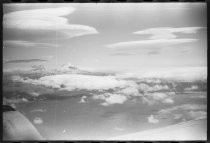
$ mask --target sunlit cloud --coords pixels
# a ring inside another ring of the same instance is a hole
[[[145,34],[152,35],[148,38],[153,39],[172,39],[177,38],[176,32],[177,33],[190,34],[195,33],[200,29],[204,27],[183,27],[179,28],[167,27],[158,27],[156,28],[151,28],[135,32],[134,33],[134,34],[145,35]]]
[[[54,31],[65,34],[68,38],[69,38],[90,34],[94,34],[98,33],[96,29],[92,27],[84,25],[74,24],[70,24],[65,16],[71,14],[75,11],[74,7],[67,6],[69,7],[51,8],[39,9],[27,10],[17,11],[4,14],[3,19],[3,27],[5,28],[25,30],[37,30]]]
[[[123,104],[127,99],[127,97],[123,95],[119,94],[115,94],[107,93],[105,94],[95,95],[94,94],[93,99],[98,99],[103,101],[105,102],[101,103],[101,105],[106,106],[114,104]]]

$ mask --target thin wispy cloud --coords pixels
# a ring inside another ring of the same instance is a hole
[[[130,56],[135,54],[129,53],[113,53],[112,56]]]
[[[4,62],[9,64],[12,63],[28,63],[41,62],[46,62],[49,60],[41,59],[21,59],[17,60],[8,60]]]
[[[172,39],[177,38],[177,33],[190,34],[197,33],[198,30],[204,27],[184,27],[180,28],[166,27],[158,27],[156,28],[151,28],[135,32],[134,33],[134,34],[145,35],[152,35],[148,38],[151,39]]]
[[[197,41],[197,39],[157,39],[155,40],[143,40],[135,41],[121,42],[113,44],[108,45],[106,46],[107,48],[116,49],[124,49],[128,48],[126,49],[133,48],[141,48],[145,47],[143,48],[150,47],[157,47],[158,44],[158,47],[167,47],[176,45],[181,44],[189,43]]]
[[[63,33],[64,34],[69,38],[85,35],[90,34],[94,34],[98,33],[96,29],[92,27],[84,25],[72,24],[69,23],[67,18],[63,17],[73,13],[75,9],[76,8],[68,6],[70,7],[50,8],[40,9],[26,10],[11,12],[3,15],[3,27],[6,28],[14,29],[27,30],[36,30],[55,31],[59,33]]]
[[[3,42],[4,48],[46,48],[57,47],[60,45],[47,43],[31,42],[29,41],[15,40],[6,40],[4,41]]]
[[[148,52],[148,55],[155,55],[161,53],[158,51],[152,51]]]

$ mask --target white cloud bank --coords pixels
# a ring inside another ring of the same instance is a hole
[[[160,103],[169,104],[173,104],[173,96],[171,96],[175,93],[169,91],[169,87],[167,85],[155,84],[150,86],[150,85],[143,83],[137,84],[136,82],[129,80],[120,79],[114,76],[95,76],[91,75],[71,74],[61,74],[59,75],[54,75],[41,77],[40,79],[32,79],[25,77],[24,78],[19,76],[13,76],[12,79],[15,82],[19,82],[37,85],[41,85],[47,87],[56,88],[60,90],[65,90],[69,91],[78,90],[83,90],[96,91],[100,92],[93,96],[93,99],[97,100],[98,99],[103,100],[103,101],[102,105],[107,106],[107,105],[116,104],[121,104],[128,100],[128,99],[137,97],[141,97],[143,103],[145,103],[149,105],[152,105]],[[85,103],[87,97],[83,96],[79,102],[80,103]],[[33,92],[29,95],[31,95],[35,97],[40,95]],[[114,92],[109,92],[105,94],[106,91],[111,89]]]
[[[69,74],[62,74],[60,75],[44,76],[37,80],[35,78],[35,80],[28,78],[23,78],[19,76],[13,76],[12,80],[14,81],[32,84],[39,85],[43,85],[47,87],[57,88],[70,91],[77,89],[96,90],[105,90],[112,89],[118,87],[118,88],[121,87],[122,88],[128,86],[130,82],[128,82],[124,80],[119,80],[114,78],[114,76],[95,76],[87,75],[73,74],[67,75]]]
[[[148,78],[153,78],[162,79],[173,80],[188,81],[203,80],[207,80],[207,67],[177,67],[179,68],[174,67],[168,68],[161,68],[151,69],[147,70],[147,69],[141,71],[130,73],[122,73],[117,75],[117,77],[122,78],[137,78],[141,79]]]
[[[204,27],[184,27],[180,28],[166,27],[159,27],[155,28],[151,28],[140,31],[134,32],[134,34],[138,34],[143,35],[148,34],[153,36],[148,37],[151,39],[173,39],[178,37],[174,34],[176,33],[180,33],[189,34],[195,33],[200,29]]]
[[[74,12],[76,8],[72,7],[61,7],[59,8],[49,8],[41,9],[25,10],[12,12],[4,14],[3,19],[3,27],[6,28],[16,29],[35,30],[47,30],[59,32],[67,35],[69,37],[68,38],[85,35],[90,34],[94,34],[98,33],[96,29],[92,27],[83,25],[74,24],[70,24],[68,23],[68,19],[64,17]]]

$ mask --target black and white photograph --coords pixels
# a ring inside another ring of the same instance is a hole
[[[154,3],[149,3],[13,3],[3,4],[3,40],[3,63],[3,73],[2,82],[3,93],[2,97],[3,103],[3,140],[88,140],[157,141],[172,141],[207,140],[207,7],[206,3],[178,3]]]

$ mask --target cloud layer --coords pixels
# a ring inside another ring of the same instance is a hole
[[[148,38],[153,39],[173,39],[178,37],[174,34],[176,33],[180,33],[189,34],[195,33],[200,29],[203,27],[184,27],[180,28],[166,27],[158,27],[156,28],[151,28],[140,31],[134,32],[134,34],[138,34],[143,35],[147,34],[152,35]]]
[[[9,63],[7,64],[12,63],[28,63],[41,62],[46,62],[49,60],[41,59],[22,59],[18,60],[8,60],[3,63]]]
[[[58,45],[54,44],[44,43],[32,42],[28,41],[16,40],[6,40],[4,41],[3,42],[4,48],[45,48],[58,47]]]
[[[69,38],[90,34],[94,34],[98,33],[96,29],[92,27],[83,25],[74,24],[70,24],[68,23],[68,19],[63,17],[73,13],[76,9],[73,7],[62,7],[58,8],[50,8],[40,9],[26,10],[11,12],[3,15],[3,27],[6,28],[14,29],[37,30],[43,30],[48,31],[46,30],[54,31],[65,34]]]
[[[156,48],[158,44],[158,47],[168,47],[173,46],[179,44],[189,43],[197,41],[197,39],[156,39],[154,40],[143,40],[135,41],[121,42],[113,44],[107,45],[106,47],[114,49],[123,49],[140,48],[144,48],[153,47],[155,46]]]

